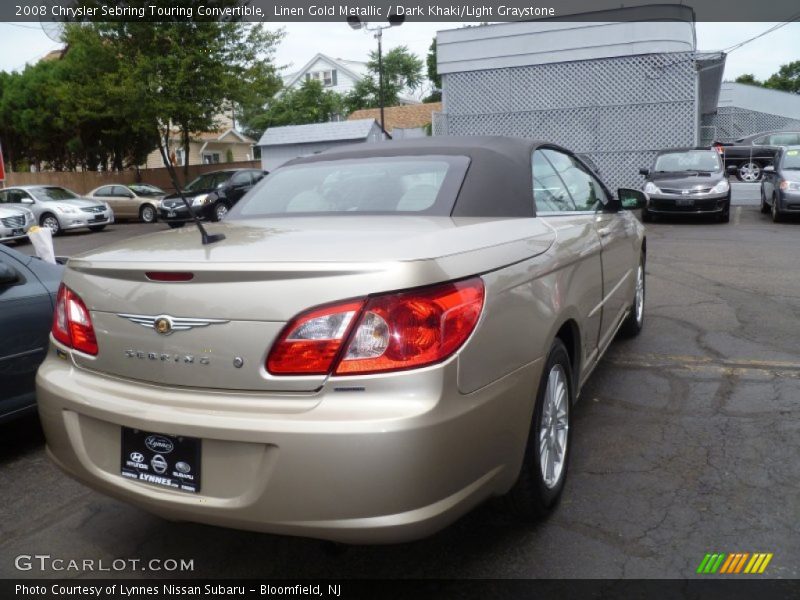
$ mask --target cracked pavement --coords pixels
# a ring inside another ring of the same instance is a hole
[[[800,578],[800,278],[797,273],[800,221],[774,224],[747,199],[734,207],[730,225],[682,220],[648,225],[646,326],[640,338],[616,341],[586,385],[574,413],[570,472],[561,506],[548,520],[529,526],[510,519],[495,502],[489,502],[435,536],[415,543],[379,547],[351,547],[342,553],[329,551],[322,542],[168,522],[93,492],[64,476],[48,461],[35,418],[0,428],[0,501],[6,518],[0,524],[0,576],[78,576],[74,573],[15,572],[12,558],[19,554],[45,553],[65,558],[192,558],[199,577],[344,578],[358,577],[461,578],[678,578],[691,577],[706,552],[774,552],[765,577]]]

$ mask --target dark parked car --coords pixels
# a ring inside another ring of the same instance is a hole
[[[764,167],[773,164],[775,154],[780,146],[800,145],[800,132],[794,131],[773,131],[764,132],[741,138],[732,143],[720,143],[714,144],[722,153],[726,168],[732,166],[736,168],[736,174],[739,180],[745,182],[757,182],[761,180]]]
[[[0,348],[0,423],[7,421],[22,415],[35,407],[35,375],[47,352],[56,296],[63,271],[62,265],[53,265],[0,245],[0,330],[2,337]]]
[[[715,215],[723,222],[729,222],[730,196],[730,186],[720,156],[715,150],[706,148],[692,148],[688,149],[676,149],[659,152],[651,169],[640,169],[640,173],[647,178],[643,189],[649,196],[649,203],[642,213],[642,221],[650,221],[655,215],[678,214]]]
[[[204,220],[220,221],[240,198],[265,176],[267,172],[256,169],[234,169],[204,173],[188,184],[184,189],[184,195],[191,204],[193,211]],[[172,228],[181,227],[192,218],[178,194],[171,194],[162,199],[160,207],[160,219],[167,222]]]
[[[761,185],[761,213],[771,212],[773,221],[778,222],[787,214],[800,214],[800,145],[780,149],[777,154],[774,165],[766,167]]]

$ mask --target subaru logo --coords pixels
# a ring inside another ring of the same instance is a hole
[[[181,462],[176,463],[175,467],[177,471],[186,474],[190,472],[191,468],[189,464],[183,461],[179,461]]]
[[[174,448],[173,443],[168,439],[162,436],[154,435],[150,435],[145,440],[146,447],[153,452],[166,454],[170,453]]]

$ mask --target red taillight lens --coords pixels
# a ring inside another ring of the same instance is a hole
[[[336,357],[363,305],[363,301],[357,300],[335,305],[317,308],[300,315],[291,321],[285,328],[269,354],[266,365],[269,372],[281,375],[309,375],[329,373]]]
[[[181,282],[190,281],[194,278],[194,274],[190,272],[146,272],[145,274],[148,279],[152,281],[165,282]]]
[[[444,360],[457,351],[473,331],[482,310],[484,298],[484,285],[479,277],[470,280],[372,297],[366,301],[357,300],[314,309],[295,318],[284,330],[268,356],[267,365],[269,372],[280,375],[361,374],[418,368]]]
[[[363,309],[361,318],[336,369],[336,374],[361,374],[418,368],[443,361],[459,349],[473,331],[482,311],[484,296],[484,287],[481,278],[371,298]]]
[[[90,355],[97,355],[98,347],[89,311],[79,296],[62,283],[58,292],[53,320],[52,333],[55,339],[65,345]]]

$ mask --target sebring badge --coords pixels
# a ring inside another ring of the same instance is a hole
[[[194,318],[174,317],[167,315],[160,315],[154,316],[130,314],[118,314],[117,316],[121,317],[141,326],[154,329],[158,334],[165,335],[169,335],[176,331],[183,331],[198,327],[205,327],[211,325],[228,323],[228,320]]]

